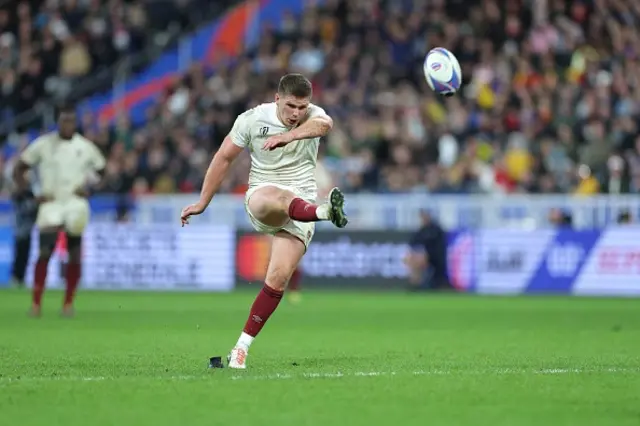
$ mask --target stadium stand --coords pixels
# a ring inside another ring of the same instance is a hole
[[[13,0],[3,2],[0,11],[0,79],[2,90],[1,110],[3,121],[3,134],[9,125],[21,127],[40,125],[36,118],[44,103],[62,100],[77,100],[110,87],[117,72],[133,72],[140,69],[180,37],[218,14],[235,2],[230,0],[212,2],[204,0],[84,0]]]
[[[623,193],[640,191],[640,140],[638,129],[640,93],[637,44],[640,3],[629,0],[565,1],[550,2],[477,0],[421,1],[377,0],[331,0],[308,6],[301,17],[286,12],[278,25],[261,28],[259,45],[214,72],[209,63],[194,63],[187,72],[159,96],[142,126],[134,126],[125,114],[120,114],[111,128],[89,114],[82,117],[83,131],[109,154],[107,192],[162,193],[196,191],[210,157],[232,125],[235,115],[251,105],[271,100],[278,77],[287,70],[307,73],[314,82],[315,100],[335,117],[336,127],[323,146],[319,173],[350,192],[510,193]],[[450,47],[462,64],[465,86],[458,96],[441,100],[427,89],[421,70],[424,54],[433,46]],[[235,167],[232,178],[225,183],[225,191],[242,191],[249,159],[243,158]],[[31,72],[54,69],[46,57],[25,56],[26,83]],[[30,99],[13,101],[23,108],[45,94],[42,83],[33,84]],[[1,78],[5,92],[20,79],[10,67]],[[71,75],[82,74],[97,65],[89,52],[88,65],[82,69],[74,60]],[[136,46],[134,25],[129,23],[131,45]],[[3,64],[7,56],[5,46],[0,52]],[[0,13],[0,27],[7,20]]]

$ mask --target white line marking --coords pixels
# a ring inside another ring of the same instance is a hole
[[[250,371],[229,376],[219,375],[218,377],[234,380],[281,380],[304,379],[336,379],[354,377],[430,376],[443,375],[458,375],[463,376],[480,375],[557,375],[602,373],[611,374],[639,373],[640,369],[626,368],[596,368],[590,369],[562,368],[542,369],[528,369],[502,368],[502,369],[468,370],[419,370],[410,372],[380,371],[340,372],[304,372],[296,374],[283,374],[279,373],[264,375],[251,375]],[[0,377],[0,386],[11,383],[68,381],[69,382],[90,382],[132,380],[141,379],[182,381],[205,380],[213,380],[215,376],[215,370],[211,374],[195,375],[153,376],[36,376],[14,377]]]

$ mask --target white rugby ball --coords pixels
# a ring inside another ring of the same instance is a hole
[[[461,69],[458,61],[454,55],[446,49],[441,47],[436,47],[429,51],[426,57],[423,65],[423,69],[426,80],[431,89],[437,93],[444,96],[450,96],[456,93],[460,88],[462,81]]]

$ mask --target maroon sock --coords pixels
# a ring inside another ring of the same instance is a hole
[[[289,283],[287,289],[291,291],[298,291],[300,286],[300,282],[302,274],[300,270],[296,269],[292,275],[289,281]]]
[[[64,301],[64,305],[73,304],[74,297],[81,275],[81,265],[78,263],[68,263],[66,270],[66,289]]]
[[[32,295],[33,304],[39,306],[41,305],[41,301],[45,288],[48,266],[48,260],[38,259],[38,260],[35,266],[34,279],[34,285]]]
[[[295,198],[291,201],[288,212],[291,219],[296,220],[302,222],[315,222],[320,220],[317,216],[316,211],[318,206],[314,204],[308,202],[300,198]]]
[[[284,292],[273,289],[265,284],[257,296],[251,308],[250,314],[243,331],[251,336],[255,337],[261,330],[282,299],[283,293]]]

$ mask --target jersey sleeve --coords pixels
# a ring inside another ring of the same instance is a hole
[[[44,144],[44,139],[41,137],[39,137],[30,144],[27,147],[20,156],[20,160],[29,166],[35,166],[41,161],[42,157],[42,152]]]
[[[308,112],[308,116],[307,118],[309,119],[321,116],[328,116],[328,115],[324,109],[317,105],[313,104],[312,103],[309,107]]]
[[[254,121],[255,115],[255,109],[251,109],[241,114],[237,117],[231,130],[229,135],[233,143],[241,148],[245,148],[250,145],[251,133],[250,135],[251,126]]]

